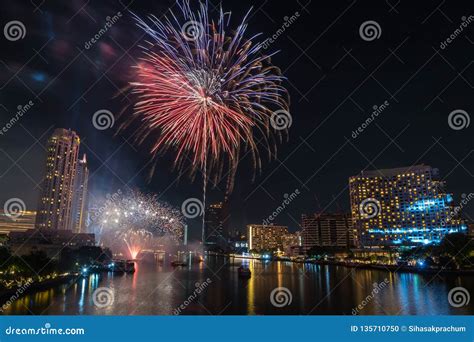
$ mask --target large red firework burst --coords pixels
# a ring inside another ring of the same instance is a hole
[[[149,15],[146,21],[136,17],[137,24],[149,37],[142,46],[144,54],[136,68],[136,80],[131,83],[132,92],[137,98],[133,113],[122,127],[137,121],[141,124],[135,135],[139,144],[149,138],[153,140],[152,154],[154,159],[160,152],[172,150],[175,154],[174,164],[180,171],[189,170],[193,177],[199,170],[204,173],[205,182],[208,176],[216,183],[221,180],[224,174],[228,176],[228,190],[232,189],[234,176],[240,158],[247,152],[252,156],[254,171],[261,167],[260,151],[266,151],[270,159],[276,152],[276,143],[288,127],[272,124],[290,118],[288,110],[288,93],[282,85],[284,78],[276,67],[271,64],[270,55],[266,54],[262,43],[255,43],[257,36],[244,38],[250,11],[234,31],[229,28],[230,14],[220,11],[216,21],[209,19],[207,3],[202,3],[196,15],[186,0],[179,4],[180,16],[171,13],[161,19]],[[275,112],[281,117],[275,119]]]

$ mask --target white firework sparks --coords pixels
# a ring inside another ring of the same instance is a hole
[[[137,191],[132,191],[126,195],[107,200],[105,205],[100,206],[97,217],[98,233],[103,240],[112,243],[121,243],[128,251],[133,260],[141,250],[152,247],[171,240],[174,244],[178,244],[182,240],[184,228],[184,219],[180,211],[161,201],[159,201],[155,195],[147,195]]]

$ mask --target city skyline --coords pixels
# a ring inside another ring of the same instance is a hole
[[[331,3],[299,0],[292,2],[166,0],[126,2],[111,0],[98,2],[53,0],[43,3],[22,1],[4,5],[0,47],[0,228],[0,315],[15,315],[128,316],[177,315],[338,315],[341,320],[348,316],[422,316],[426,325],[430,315],[466,316],[473,313],[474,263],[474,148],[472,136],[474,65],[472,58],[474,15],[469,14],[470,2],[413,3],[347,0]],[[346,328],[353,333],[389,333],[381,330],[363,330],[366,318]],[[408,336],[409,328],[402,325],[399,336]],[[56,327],[54,316],[44,328]]]
[[[470,136],[472,125],[462,130],[453,130],[448,123],[448,115],[458,108],[470,113],[469,93],[472,69],[467,55],[460,52],[470,47],[467,37],[461,37],[444,50],[439,45],[457,26],[457,22],[464,14],[461,8],[449,7],[441,13],[417,4],[408,11],[405,4],[399,8],[407,17],[403,27],[396,24],[397,13],[384,4],[366,5],[348,2],[334,7],[312,4],[305,7],[301,4],[265,6],[261,9],[274,19],[263,24],[254,16],[249,18],[254,28],[269,36],[278,31],[285,19],[298,11],[300,15],[268,49],[283,50],[273,57],[288,77],[293,120],[288,141],[279,146],[278,160],[264,163],[261,174],[253,181],[251,173],[246,171],[252,161],[245,159],[237,175],[238,181],[228,200],[233,210],[231,227],[241,227],[248,223],[261,221],[261,215],[269,216],[287,195],[298,189],[303,193],[278,219],[280,223],[294,230],[302,212],[349,210],[347,178],[365,169],[381,169],[422,164],[438,166],[457,202],[462,194],[471,192],[473,157]],[[15,64],[27,63],[8,52],[24,48],[6,40],[1,41],[6,46],[4,60],[12,69],[10,75],[6,72],[2,116],[6,121],[19,105],[28,109],[17,123],[2,135],[1,171],[3,189],[0,202],[15,197],[22,198],[30,209],[35,207],[43,172],[41,155],[48,136],[55,127],[71,128],[81,136],[91,171],[90,187],[98,190],[91,197],[100,197],[126,185],[158,193],[165,200],[177,206],[187,198],[199,196],[202,185],[198,179],[192,182],[184,176],[178,180],[172,169],[171,156],[164,155],[155,166],[158,174],[147,183],[152,164],[148,163],[147,152],[134,146],[128,134],[113,135],[121,123],[119,115],[126,97],[113,98],[126,82],[125,68],[132,62],[136,53],[133,42],[139,33],[121,34],[131,20],[123,12],[105,36],[87,49],[83,44],[100,29],[82,11],[69,22],[90,29],[73,32],[62,26],[60,18],[70,19],[77,10],[73,5],[54,11],[58,29],[28,34],[25,41],[37,50],[44,47],[24,69],[15,69]],[[381,38],[370,42],[361,39],[358,30],[362,19],[384,19]],[[103,109],[112,112],[115,123],[112,129],[97,130],[92,123],[93,114]],[[93,8],[96,18],[112,17],[123,8],[104,3]],[[338,19],[313,47],[309,45],[329,23],[329,18]],[[47,24],[45,17],[33,16],[27,24],[43,27]],[[207,196],[213,203],[223,200],[225,194],[217,189]],[[244,12],[251,2],[231,6],[236,15]],[[304,24],[311,15],[321,22],[308,30]],[[133,4],[132,11],[139,13],[150,11],[147,5]],[[191,235],[200,234],[197,223],[189,225]],[[169,4],[157,4],[154,11],[165,11]],[[464,213],[474,218],[473,206],[467,206]],[[27,4],[5,9],[13,14]],[[297,46],[310,46],[305,56]],[[33,194],[21,185],[25,182],[34,189]],[[343,41],[343,46],[334,46],[331,41]],[[15,71],[28,88],[13,76]],[[131,49],[128,55],[120,48]]]
[[[350,246],[367,246],[361,240],[361,231],[367,231],[373,234],[378,229],[395,231],[390,235],[403,233],[400,218],[396,225],[387,224],[386,210],[396,212],[400,209],[399,196],[402,204],[400,212],[410,211],[409,215],[437,209],[426,203],[432,201],[444,212],[442,218],[436,217],[430,223],[429,234],[414,242],[434,242],[439,243],[444,235],[440,235],[433,240],[431,232],[443,230],[468,233],[467,224],[473,224],[453,199],[453,194],[446,192],[446,184],[441,179],[438,169],[425,165],[415,165],[411,167],[361,171],[358,175],[349,177],[351,209],[347,212],[339,207],[337,211],[317,211],[300,213],[301,220],[291,232],[303,231],[303,243],[305,252],[312,246],[327,246],[340,243],[341,239],[346,241],[341,245]],[[89,170],[85,152],[79,159],[80,136],[70,129],[57,128],[48,140],[48,153],[46,157],[47,171],[44,182],[44,190],[40,197],[37,208],[29,212],[36,212],[36,227],[69,230],[79,233],[90,233],[90,225],[89,191],[94,192],[88,186]],[[207,204],[199,216],[204,215],[204,227],[199,240],[195,233],[194,240],[204,241],[206,245],[222,248],[234,233],[252,225],[275,227],[281,226],[278,221],[278,215],[288,208],[277,207],[273,213],[259,222],[247,222],[244,227],[229,227],[230,213],[227,197],[222,201]],[[340,223],[323,228],[319,227],[316,234],[314,224],[326,216],[328,220],[339,215],[349,216],[350,223],[342,223],[346,228],[340,231]],[[50,204],[65,202],[64,206],[53,209],[47,212],[59,211],[57,218],[49,218],[38,213],[45,211],[44,206],[45,201]],[[366,204],[368,209],[377,211],[375,216],[376,224],[364,217],[361,207],[367,201],[372,202]],[[421,222],[417,215],[417,223],[413,222],[413,229],[427,229],[425,221]],[[301,194],[298,190],[291,195],[285,194],[288,205]],[[375,180],[375,185],[370,185],[371,189],[368,196],[366,187],[359,188],[365,182],[372,184]],[[376,198],[383,197],[389,195],[390,202],[380,201]],[[414,176],[413,184],[403,178]],[[393,184],[402,180],[403,188]],[[421,209],[409,209],[417,205],[424,205]],[[64,224],[54,223],[62,217]],[[471,199],[465,194],[460,200]],[[455,207],[459,208],[458,212],[452,213]],[[356,193],[355,187],[356,181],[359,187]],[[58,173],[60,169],[66,170],[62,174]],[[362,230],[362,223],[367,226]],[[441,228],[440,221],[445,222]],[[62,181],[55,181],[56,177]]]

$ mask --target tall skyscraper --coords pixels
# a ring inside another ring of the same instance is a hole
[[[467,233],[467,228],[461,221],[450,214],[453,207],[453,199],[451,194],[446,193],[444,182],[440,180],[438,170],[426,165],[417,165],[412,167],[366,171],[349,179],[352,219],[354,228],[357,232],[356,237],[358,247],[376,247],[405,244],[410,245],[437,243],[448,233],[461,232]]]
[[[278,249],[283,250],[283,242],[284,238],[288,235],[288,226],[264,225],[251,224],[247,226],[247,235],[249,247],[248,246],[249,250],[254,250],[258,251],[267,250],[274,250]]]
[[[316,246],[321,247],[349,247],[353,245],[353,232],[350,215],[349,214],[331,213],[316,213],[309,215],[302,215],[302,232],[301,232],[303,248],[305,252],[311,248]]]
[[[88,212],[88,178],[89,172],[85,153],[82,159],[78,161],[74,182],[73,194],[72,207],[72,228],[73,232],[78,233],[87,233],[86,228],[87,230],[86,224]]]
[[[203,242],[207,245],[218,245],[222,246],[225,245],[226,240],[224,236],[224,206],[223,202],[219,202],[217,203],[211,204],[206,208],[205,219],[205,231],[204,235],[205,241]]]
[[[56,129],[48,141],[47,148],[46,171],[46,175],[42,185],[42,189],[39,202],[36,221],[36,228],[42,228],[64,230],[72,230],[72,204],[74,189],[74,182],[77,168],[80,139],[74,131],[63,129]]]

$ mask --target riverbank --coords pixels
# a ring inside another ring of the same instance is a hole
[[[49,289],[49,288],[75,281],[79,275],[77,274],[67,274],[69,275],[59,276],[53,279],[49,279],[41,282],[37,282],[26,285],[21,286],[21,287],[3,290],[0,291],[0,299],[5,299],[9,298],[13,296],[20,297],[26,294],[43,290]]]
[[[463,269],[457,270],[438,268],[418,267],[393,265],[371,264],[348,262],[344,262],[321,260],[296,260],[275,258],[274,261],[278,261],[298,263],[306,264],[327,265],[339,266],[351,268],[364,269],[383,270],[391,272],[406,273],[429,274],[454,275],[461,275],[474,276],[474,270],[469,270]],[[227,255],[230,257],[241,259],[248,259],[266,261],[270,260],[259,257],[235,255]]]
[[[308,263],[314,264],[342,266],[350,268],[365,269],[383,270],[391,272],[408,273],[426,274],[467,275],[474,276],[474,270],[455,270],[439,268],[428,268],[408,266],[390,265],[371,264],[357,263],[336,262],[328,261],[312,261]]]

